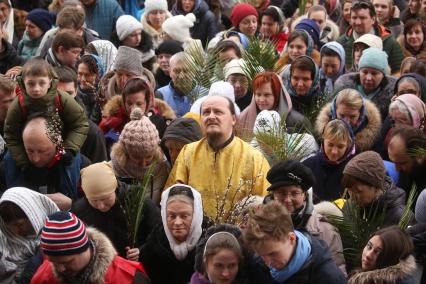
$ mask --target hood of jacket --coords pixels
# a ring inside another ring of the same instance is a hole
[[[369,271],[359,272],[353,275],[348,281],[349,284],[358,284],[381,283],[398,283],[403,280],[411,276],[416,268],[416,262],[414,257],[410,255],[406,259],[400,260],[398,264],[381,269],[377,269]]]
[[[105,275],[110,265],[114,259],[118,255],[113,245],[106,235],[94,228],[88,227],[86,231],[91,242],[95,249],[95,253],[92,272],[89,278],[89,283],[104,283]],[[52,265],[52,269],[54,274],[56,278],[61,280],[65,283],[67,283],[65,279],[62,278],[60,273],[57,272],[56,266]]]
[[[125,108],[124,107],[122,96],[118,95],[115,95],[106,103],[103,109],[102,114],[105,117],[109,118],[116,115]]]
[[[374,103],[367,99],[364,99],[364,116],[359,118],[366,121],[360,123],[365,125],[359,128],[357,132],[355,132],[355,143],[357,152],[361,152],[370,149],[373,145],[376,139],[380,132],[382,124],[380,111],[379,110]],[[331,109],[332,103],[327,103],[320,111],[315,122],[315,129],[318,135],[321,135],[327,123],[332,120],[332,116]]]
[[[393,208],[399,206],[405,206],[406,192],[402,189],[396,186],[396,185],[389,176],[385,176],[384,185],[384,194],[379,198],[386,203],[388,209],[389,208]]]

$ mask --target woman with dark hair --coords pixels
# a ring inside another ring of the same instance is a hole
[[[101,111],[100,106],[96,100],[97,93],[99,88],[99,82],[104,74],[104,67],[101,58],[96,55],[90,54],[88,55],[83,55],[77,63],[77,84],[78,82],[77,97],[83,102],[88,118],[94,122],[99,123],[101,119]]]
[[[408,3],[408,5],[405,10],[402,11],[400,16],[401,20],[404,24],[409,20],[418,18],[421,6],[421,0],[409,0]]]
[[[317,65],[311,57],[303,55],[296,58],[291,65],[286,66],[281,74],[284,86],[287,92],[290,94],[292,103],[295,110],[305,114],[309,113],[312,109],[314,105],[322,95],[319,82],[319,69]]]
[[[312,58],[316,64],[320,64],[320,54],[318,50],[314,49],[314,42],[310,35],[306,31],[302,30],[294,30],[289,36],[285,47],[277,63],[278,66],[285,66],[292,63],[297,57],[305,55]]]
[[[415,259],[411,254],[414,248],[410,237],[397,226],[392,226],[381,229],[374,233],[362,251],[361,268],[355,271],[349,279],[348,284],[384,283],[407,284],[415,283],[414,279],[412,275],[416,269],[416,264]]]
[[[281,9],[275,6],[269,6],[262,14],[261,18],[261,22],[260,33],[262,38],[270,41],[275,44],[277,52],[281,53],[288,40],[289,34],[288,32],[284,31],[285,18]]]
[[[403,34],[397,39],[400,45],[405,58],[406,57],[426,58],[426,39],[425,41],[426,33],[426,27],[421,20],[414,19],[410,19],[405,23],[404,28]]]
[[[140,260],[144,266],[153,283],[168,283],[185,284],[189,282],[194,270],[196,246],[199,240],[202,238],[204,231],[208,226],[206,222],[203,222],[203,209],[201,195],[198,191],[188,185],[176,184],[168,188],[162,193],[161,204],[161,213],[162,223],[157,226],[150,235],[140,252]]]
[[[99,125],[99,126],[104,133],[107,139],[107,144],[113,144],[108,142],[116,142],[120,134],[126,123],[130,121],[130,113],[135,107],[139,107],[144,115],[146,115],[155,126],[159,132],[160,138],[163,136],[166,126],[166,120],[171,120],[175,118],[175,115],[172,109],[164,102],[158,99],[154,99],[154,93],[150,85],[145,79],[139,77],[128,80],[124,88],[121,96],[114,96],[105,106],[103,110],[103,118]]]

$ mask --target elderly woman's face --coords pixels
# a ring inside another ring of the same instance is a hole
[[[284,205],[289,213],[293,213],[296,210],[302,207],[306,197],[305,194],[300,186],[293,185],[289,185],[287,186],[282,186],[278,188],[273,191],[273,198],[277,201]]]
[[[365,67],[360,70],[360,78],[361,84],[364,89],[367,93],[375,91],[378,87],[382,81],[384,77],[384,74],[375,68]]]
[[[396,95],[399,96],[405,94],[413,94],[419,97],[420,97],[420,92],[417,87],[414,83],[407,80],[400,80],[403,81],[399,83]]]
[[[377,199],[378,191],[379,189],[376,188],[372,186],[359,182],[355,182],[352,186],[348,188],[350,199],[354,201],[357,204],[362,207],[364,207],[370,204]]]
[[[397,127],[400,126],[412,126],[413,124],[411,119],[409,113],[405,113],[398,110],[398,109],[394,109],[389,113],[392,121],[393,125]]]
[[[193,216],[193,206],[185,202],[178,200],[173,200],[168,202],[166,211],[167,221],[167,226],[172,235],[176,241],[180,243],[185,242],[189,234],[191,227]]]
[[[35,233],[31,223],[28,218],[21,218],[5,223],[7,228],[13,233],[17,235],[22,237],[26,237],[30,235],[34,235]]]

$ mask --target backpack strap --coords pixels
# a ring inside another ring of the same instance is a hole
[[[21,108],[21,114],[24,120],[26,119],[27,115],[24,102],[24,98],[21,90],[17,84],[15,88],[15,92],[18,96],[19,102],[19,104]]]
[[[58,109],[59,112],[62,112],[62,107],[60,99],[58,92],[55,97],[55,99]]]

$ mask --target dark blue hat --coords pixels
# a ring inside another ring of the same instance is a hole
[[[299,30],[303,30],[305,31],[310,35],[314,42],[317,47],[319,48],[323,45],[320,41],[320,28],[318,24],[314,21],[311,19],[304,19],[298,23],[295,27],[295,29]]]
[[[56,15],[47,11],[47,10],[39,8],[38,8],[31,10],[27,15],[26,19],[33,23],[43,31],[43,33],[51,29],[55,21]]]

